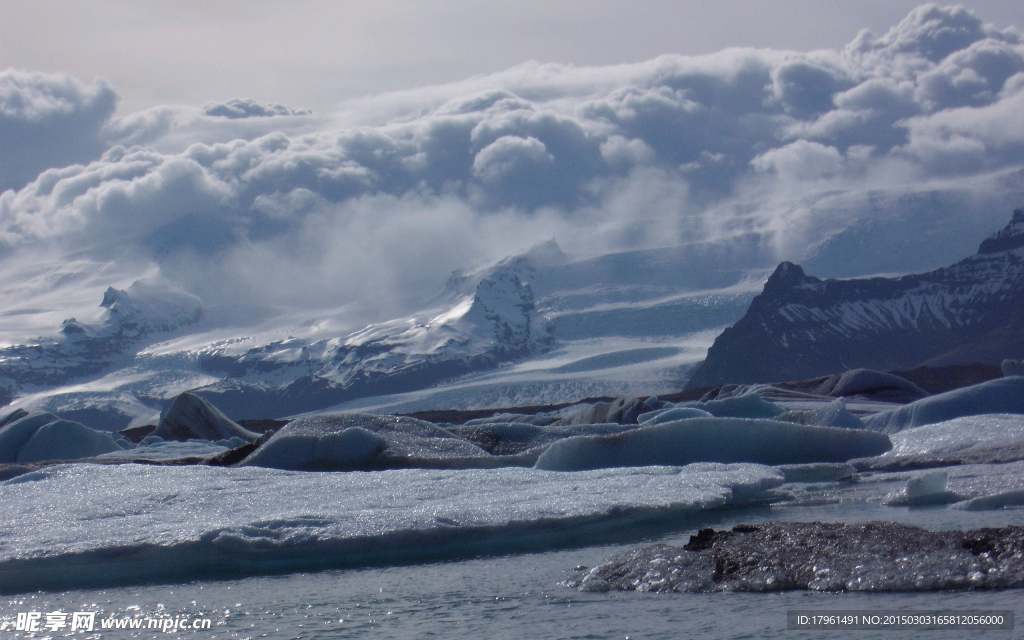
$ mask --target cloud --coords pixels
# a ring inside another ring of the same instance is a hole
[[[234,119],[255,117],[298,116],[313,114],[310,109],[297,109],[274,103],[264,103],[251,99],[232,99],[221,103],[209,103],[203,106],[203,110],[206,115]]]
[[[799,180],[804,180],[836,175],[843,169],[844,159],[836,148],[805,140],[799,140],[786,146],[769,151],[753,159],[750,164],[757,170],[764,172],[773,172],[785,178]]]
[[[352,102],[341,113],[325,115],[244,99],[197,107],[169,106],[114,118],[115,94],[100,80],[89,86],[71,78],[6,72],[1,78],[4,133],[16,143],[2,151],[5,164],[16,156],[9,149],[41,150],[0,201],[0,243],[9,256],[41,246],[92,256],[125,256],[151,263],[195,292],[222,300],[257,297],[272,305],[317,305],[372,298],[391,311],[421,297],[451,269],[494,259],[554,236],[567,250],[606,251],[759,233],[786,259],[807,259],[864,217],[851,202],[869,202],[873,195],[997,189],[995,195],[958,198],[963,224],[938,227],[961,243],[984,235],[1004,212],[983,213],[997,198],[1010,199],[1017,183],[999,178],[1024,168],[1024,45],[1018,32],[988,26],[967,10],[926,5],[881,36],[863,32],[845,48],[811,53],[734,49],[699,57],[664,56],[638,64],[597,67],[528,63],[497,74]],[[71,141],[65,150],[46,142],[61,138]],[[871,258],[858,267],[870,273]]]
[[[100,132],[116,109],[117,95],[103,80],[95,80],[90,85],[65,75],[42,74],[7,70],[0,73],[0,191],[20,188],[33,179],[44,169],[94,160],[106,148]]]

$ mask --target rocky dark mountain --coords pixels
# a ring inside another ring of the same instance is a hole
[[[1024,210],[1016,210],[1006,228],[981,243],[978,253],[950,266],[925,273],[892,278],[881,277],[844,280],[822,280],[806,274],[800,266],[787,262],[780,264],[750,306],[745,316],[716,339],[706,358],[688,382],[688,389],[728,383],[750,383],[823,376],[855,368],[887,370],[974,363],[997,365],[1005,358],[1024,356]]]

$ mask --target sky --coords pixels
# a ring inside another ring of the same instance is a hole
[[[68,73],[87,81],[102,76],[119,90],[121,112],[131,112],[161,104],[197,104],[242,96],[330,112],[348,98],[463,80],[471,75],[493,73],[530,60],[590,66],[641,62],[663,54],[700,55],[735,46],[803,51],[840,46],[852,40],[863,27],[882,34],[920,3],[915,0],[727,0],[719,3],[694,0],[520,0],[516,1],[410,0],[367,2],[327,0],[98,0],[87,2],[60,0],[0,0],[0,67]],[[977,0],[966,5],[992,24],[1024,28],[1024,11],[1017,0]]]
[[[978,1],[961,8],[898,2],[527,2],[505,3],[423,2],[61,2],[0,0],[0,280],[1,326],[34,327],[96,303],[104,288],[156,277],[199,296],[207,307],[239,310],[235,322],[283,310],[352,306],[367,320],[407,312],[430,300],[452,270],[487,263],[553,238],[569,253],[583,255],[701,242],[730,244],[747,237],[776,258],[803,262],[814,274],[848,276],[930,269],[967,255],[1024,202],[1024,42],[1019,1]]]

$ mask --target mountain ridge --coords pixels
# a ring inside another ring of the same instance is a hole
[[[720,384],[768,382],[772,380],[809,378],[855,368],[887,370],[979,362],[990,365],[1024,352],[1024,210],[1017,209],[1005,228],[982,242],[977,253],[949,266],[924,273],[890,278],[837,279],[823,280],[806,274],[800,266],[785,261],[777,267],[743,317],[716,339],[707,356],[686,385],[690,388]]]

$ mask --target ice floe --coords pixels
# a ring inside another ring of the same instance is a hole
[[[567,474],[520,468],[485,470],[398,470],[369,473],[299,473],[260,468],[77,464],[49,467],[0,483],[0,499],[6,508],[0,530],[0,590],[7,592],[243,575],[472,556],[480,553],[540,550],[632,535],[718,507],[764,501],[783,480],[781,473],[760,465],[697,464],[681,468],[614,469]]]
[[[860,468],[880,470],[887,469],[916,468],[965,464],[1000,463],[1024,459],[1024,415],[1006,414],[985,414],[958,418],[905,430],[889,435],[893,445],[892,450],[878,457],[857,464]]]

